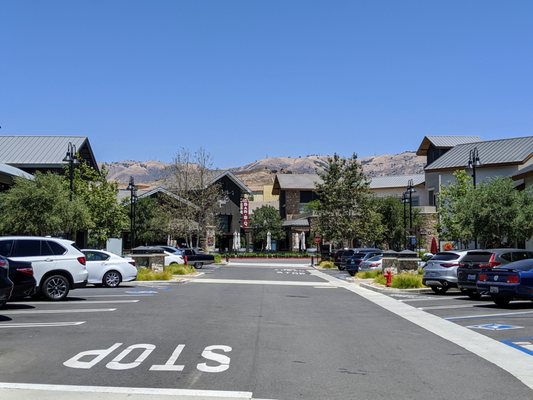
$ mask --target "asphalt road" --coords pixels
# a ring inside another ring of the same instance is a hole
[[[60,398],[77,399],[165,398],[188,399],[345,399],[532,399],[533,391],[510,373],[436,332],[431,332],[415,319],[422,315],[457,327],[473,325],[469,320],[448,321],[443,318],[466,315],[465,307],[433,308],[446,305],[464,304],[464,300],[448,296],[443,301],[427,294],[408,297],[386,296],[352,288],[343,275],[333,278],[297,262],[271,264],[232,262],[228,267],[204,267],[202,276],[180,284],[125,284],[115,289],[89,287],[72,291],[68,301],[59,303],[33,302],[8,303],[8,307],[0,312],[0,399]],[[481,337],[499,345],[507,331],[485,331]],[[502,353],[523,363],[522,352],[508,345]],[[409,304],[408,317],[400,311]],[[470,336],[459,336],[459,340],[469,340]]]

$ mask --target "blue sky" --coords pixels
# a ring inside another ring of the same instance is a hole
[[[193,151],[201,147],[211,153],[216,167],[222,168],[242,165],[269,156],[294,156],[356,153],[361,157],[415,150],[425,135],[480,135],[484,140],[533,135],[533,1],[448,0],[444,1],[274,0],[127,0],[53,1],[1,0],[0,11],[0,135],[88,135],[98,161],[151,160],[170,161],[181,146]]]

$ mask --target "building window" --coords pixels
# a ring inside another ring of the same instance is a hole
[[[230,233],[231,223],[231,215],[219,215],[219,224],[220,230],[224,233]]]

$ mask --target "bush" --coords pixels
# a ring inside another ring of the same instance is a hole
[[[393,276],[392,283],[392,288],[404,289],[415,288],[421,288],[426,287],[422,283],[422,276],[418,274],[404,273]],[[382,285],[386,285],[386,278],[381,274],[375,277],[374,282]]]
[[[173,265],[163,268],[166,273],[167,271],[172,275],[188,275],[193,274],[196,272],[195,268],[189,265]]]
[[[164,280],[168,280],[172,279],[172,275],[171,272],[165,270],[160,272],[157,272],[147,268],[140,268],[138,271],[137,281],[142,281]]]
[[[320,268],[327,269],[335,269],[336,267],[334,263],[330,261],[322,261],[319,265]]]
[[[253,252],[249,253],[226,253],[231,258],[310,258],[312,255],[305,252]],[[225,258],[226,254],[223,255]]]
[[[363,279],[374,279],[378,277],[378,275],[382,275],[382,271],[378,270],[374,270],[376,271],[366,271],[357,273],[356,277]]]
[[[222,260],[222,256],[219,254],[215,254],[214,257],[214,263],[217,264],[221,264]]]

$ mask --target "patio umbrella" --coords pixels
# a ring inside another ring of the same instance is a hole
[[[238,249],[237,244],[237,231],[235,231],[233,235],[233,250],[237,250]]]
[[[438,247],[437,242],[434,236],[432,239],[431,245],[431,249],[430,250],[432,254],[436,254],[438,251]]]
[[[269,230],[267,233],[266,250],[272,250],[271,233]]]
[[[241,247],[241,236],[240,232],[237,232],[237,239],[236,246],[236,250],[239,250]]]
[[[301,232],[300,236],[301,250],[304,251],[306,250],[306,237],[305,232]]]
[[[294,250],[298,250],[299,248],[299,235],[298,233],[294,233],[293,236],[293,248]]]

